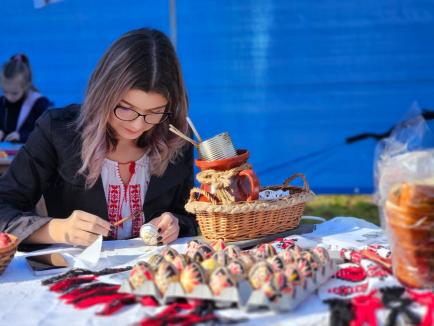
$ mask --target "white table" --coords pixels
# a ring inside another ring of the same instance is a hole
[[[77,310],[57,299],[58,294],[53,293],[40,284],[40,280],[47,277],[35,277],[28,268],[24,258],[26,254],[18,252],[14,258],[11,264],[0,278],[0,325],[60,325],[64,323],[70,325],[123,325],[138,322],[146,316],[155,313],[155,309],[143,307],[137,304],[125,308],[113,316],[107,317],[96,316],[95,312],[100,310],[101,306],[94,307],[84,310]],[[289,313],[279,314],[272,312],[266,312],[246,313],[237,309],[227,310],[220,312],[225,315],[238,316],[246,316],[250,319],[242,325],[316,325],[328,325],[329,314],[327,305],[323,304],[317,295],[312,295],[295,310]],[[143,259],[161,250],[163,247],[144,247],[140,239],[121,241],[104,241],[102,253],[97,270],[107,267],[130,265],[138,260]],[[352,218],[348,218],[349,223],[342,219],[332,223],[328,222],[323,224],[313,233],[307,235],[311,235],[311,239],[320,237],[324,238],[338,236],[344,232],[353,231],[358,228],[367,226],[376,232],[382,232],[379,228],[367,222]],[[81,250],[76,248],[58,246],[51,248],[76,256]],[[172,246],[182,253],[189,238],[179,239]]]

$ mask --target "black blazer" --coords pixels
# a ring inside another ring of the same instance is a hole
[[[81,151],[81,141],[79,133],[73,128],[72,124],[78,116],[80,108],[75,104],[62,109],[53,109],[46,111],[36,123],[35,128],[27,142],[18,153],[7,172],[0,179],[0,230],[14,234],[22,241],[54,217],[59,218],[66,218],[75,210],[82,210],[96,215],[104,219],[108,219],[107,205],[101,177],[92,188],[84,189],[85,180],[83,176],[76,174],[82,163],[80,155]],[[185,146],[183,153],[174,164],[169,164],[164,174],[160,177],[152,176],[145,198],[143,208],[146,222],[166,211],[172,213],[179,219],[180,229],[180,236],[193,236],[197,234],[197,225],[193,216],[185,212],[184,205],[188,199],[189,191],[193,186],[193,146]],[[49,217],[37,216],[34,212],[34,207],[42,195],[44,196]]]

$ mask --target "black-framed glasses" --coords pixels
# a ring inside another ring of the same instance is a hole
[[[154,113],[142,114],[130,108],[127,108],[119,105],[114,108],[114,113],[117,118],[123,121],[133,121],[139,117],[143,117],[143,118],[146,123],[156,125],[165,122],[169,118],[170,114],[169,112],[160,112]]]

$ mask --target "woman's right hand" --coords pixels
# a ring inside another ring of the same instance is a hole
[[[60,234],[63,239],[62,242],[74,245],[87,246],[93,243],[97,239],[99,235],[107,236],[110,230],[111,225],[108,221],[104,220],[97,216],[80,210],[75,210],[67,219],[59,220],[60,224]]]

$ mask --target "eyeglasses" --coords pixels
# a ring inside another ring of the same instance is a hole
[[[139,117],[143,117],[144,121],[149,124],[156,125],[164,122],[169,118],[170,114],[171,113],[165,112],[157,113],[141,114],[138,112],[130,108],[127,108],[119,105],[115,107],[114,112],[115,116],[119,119],[123,121],[132,121],[138,118]]]

